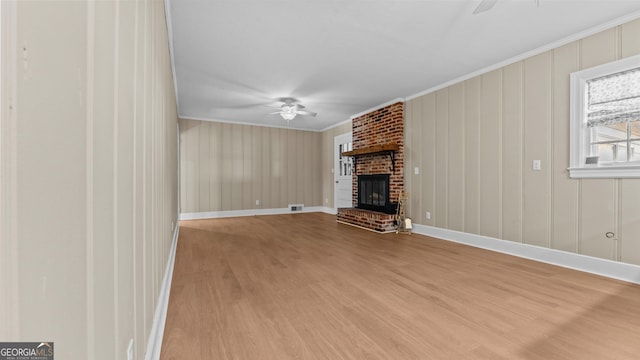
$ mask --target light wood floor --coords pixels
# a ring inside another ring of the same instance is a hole
[[[418,235],[379,234],[336,223],[333,215],[312,213],[304,214],[184,221],[181,226],[161,358],[176,359],[507,359],[640,359],[640,286]]]

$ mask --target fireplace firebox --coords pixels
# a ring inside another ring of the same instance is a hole
[[[392,203],[389,196],[390,192],[389,188],[390,184],[390,174],[376,174],[374,175],[358,175],[358,198],[357,208],[392,214],[396,212],[397,203]]]

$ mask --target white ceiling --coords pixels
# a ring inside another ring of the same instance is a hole
[[[399,98],[405,98],[520,56],[524,54],[602,25],[609,26],[640,16],[640,1],[539,0],[539,7],[534,0],[499,0],[491,10],[477,15],[471,15],[480,0],[167,0],[180,117],[185,118],[236,122],[311,130],[321,130],[349,119],[353,115]],[[295,97],[311,111],[319,113],[317,117],[296,117],[289,124],[278,115],[267,115],[277,109],[266,107],[282,97]]]

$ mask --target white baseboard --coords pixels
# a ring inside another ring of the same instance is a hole
[[[337,210],[336,208],[322,207],[321,208],[321,212],[322,212],[333,215],[337,215]]]
[[[145,355],[145,360],[159,360],[160,356],[168,307],[171,284],[175,260],[178,236],[179,234],[179,224],[176,222],[170,251],[161,288],[150,334],[148,339],[146,352]]]
[[[498,252],[538,261],[563,267],[582,271],[629,282],[640,284],[640,266],[593,257],[574,253],[504,240],[429,226],[414,224],[412,229],[415,233]]]
[[[268,215],[293,214],[315,212],[323,212],[336,215],[336,209],[326,207],[314,206],[305,207],[300,211],[296,211],[292,212],[289,208],[280,208],[258,209],[237,210],[221,211],[207,212],[185,213],[180,213],[180,220],[185,220],[208,219],[214,218],[237,217],[247,216]]]

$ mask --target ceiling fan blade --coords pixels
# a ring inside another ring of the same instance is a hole
[[[481,2],[476,8],[473,12],[474,15],[477,14],[490,10],[496,4],[497,0],[482,0]]]
[[[264,104],[260,103],[246,103],[248,104],[229,105],[231,106],[221,107],[217,107],[215,108],[224,109],[247,109],[259,107],[264,106]]]
[[[298,110],[297,114],[300,115],[306,116],[310,116],[314,117],[318,114],[316,113],[305,110]]]
[[[275,112],[269,113],[269,115],[281,114],[281,111],[277,111]]]

